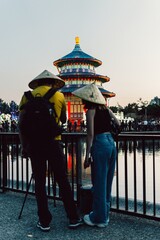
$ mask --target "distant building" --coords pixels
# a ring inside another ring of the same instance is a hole
[[[75,37],[75,46],[73,50],[73,51],[61,58],[53,62],[53,65],[57,67],[59,74],[57,75],[65,81],[65,85],[61,90],[63,93],[65,97],[67,105],[67,112],[68,118],[73,124],[76,120],[80,126],[80,122],[84,119],[85,115],[81,99],[78,98],[72,95],[73,91],[86,85],[94,82],[99,88],[102,93],[106,99],[106,103],[107,102],[107,98],[115,97],[115,93],[109,91],[104,88],[102,84],[107,82],[111,80],[108,76],[104,76],[96,73],[95,69],[103,63],[99,60],[93,57],[82,51],[80,47],[80,41],[79,37]]]

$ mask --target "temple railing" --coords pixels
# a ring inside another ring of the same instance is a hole
[[[160,133],[155,134],[151,133],[136,133],[124,133],[120,135],[116,144],[117,148],[117,161],[112,190],[112,202],[111,209],[114,211],[152,219],[156,220],[160,220],[160,173]],[[18,133],[0,133],[0,192],[11,191],[26,193],[32,174],[30,159],[21,158],[21,148]],[[66,168],[71,185],[74,198],[77,203],[80,204],[80,190],[82,185],[91,184],[90,175],[90,169],[84,170],[83,167],[83,162],[85,154],[86,144],[86,133],[63,133],[63,147],[65,156]],[[61,195],[53,175],[51,175],[48,168],[46,175],[46,189],[48,197],[61,200]],[[34,179],[32,179],[30,187],[28,191],[30,194],[34,194]]]

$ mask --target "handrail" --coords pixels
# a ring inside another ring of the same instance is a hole
[[[133,132],[129,132],[120,134],[116,143],[118,155],[117,156],[117,162],[113,185],[112,198],[112,204],[111,209],[114,211],[137,216],[156,220],[160,220],[160,190],[158,184],[160,180],[157,168],[160,166],[159,154],[158,150],[160,146],[160,132],[142,132],[137,133]],[[3,192],[8,190],[12,191],[25,193],[32,173],[30,161],[31,160],[22,158],[21,153],[21,147],[18,133],[0,133],[0,190]],[[64,151],[66,162],[66,167],[71,184],[73,195],[79,205],[81,194],[80,189],[84,181],[82,162],[84,159],[86,133],[77,133],[63,133],[62,135]],[[47,172],[48,176],[47,181],[47,195],[49,197],[61,200],[59,189],[55,182],[51,177],[49,172]],[[29,190],[29,194],[34,194],[34,181],[33,181]],[[151,200],[148,200],[148,195],[150,192]],[[148,177],[150,177],[150,180],[148,184]],[[88,177],[90,178],[89,172]]]

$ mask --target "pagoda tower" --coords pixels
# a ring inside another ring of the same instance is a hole
[[[110,81],[110,77],[97,74],[95,70],[98,66],[102,65],[101,61],[87,54],[81,50],[80,45],[80,41],[79,37],[75,37],[75,46],[73,50],[73,51],[61,58],[53,62],[53,65],[57,67],[59,74],[57,75],[65,81],[65,85],[61,90],[63,93],[65,97],[67,105],[67,112],[68,118],[72,123],[76,120],[79,124],[82,119],[84,119],[84,110],[81,99],[78,98],[72,95],[73,91],[86,85],[94,82],[96,84],[103,95],[106,98],[114,97],[115,93],[107,91],[107,90],[103,88],[102,84],[107,82]]]

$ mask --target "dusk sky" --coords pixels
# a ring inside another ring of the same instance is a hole
[[[74,49],[76,36],[80,36],[80,47],[86,53],[102,61],[102,66],[96,68],[96,73],[110,77],[110,81],[104,85],[107,90],[116,93],[116,97],[110,99],[110,106],[116,106],[118,104],[124,107],[130,103],[137,102],[141,97],[143,101],[149,101],[157,96],[160,98],[160,0],[80,0],[82,1],[69,0],[0,0],[0,71],[0,98],[8,103],[13,99],[18,105],[24,91],[29,90],[28,83],[45,69],[50,71],[55,74],[59,74],[55,66],[53,66],[53,62],[69,53]]]

